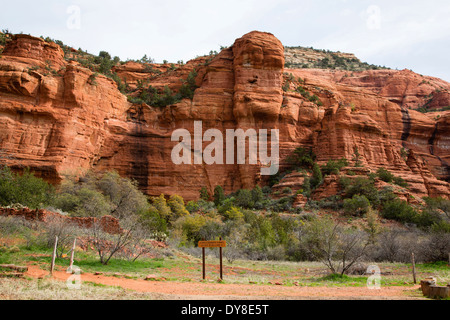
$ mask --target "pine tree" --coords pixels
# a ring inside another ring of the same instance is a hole
[[[214,202],[216,206],[217,207],[221,205],[225,199],[225,195],[223,189],[220,185],[219,185],[215,187],[214,192]]]
[[[317,163],[314,163],[313,168],[313,174],[311,180],[311,187],[314,189],[319,186],[322,182],[323,180],[323,176],[320,167]]]
[[[206,187],[202,187],[200,191],[200,198],[205,201],[209,201],[210,197],[210,195]]]

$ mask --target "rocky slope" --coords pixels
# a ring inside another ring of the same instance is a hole
[[[205,165],[174,165],[171,160],[171,150],[178,143],[170,141],[172,132],[180,127],[194,133],[194,121],[203,120],[203,132],[214,127],[225,133],[227,129],[279,129],[281,166],[298,146],[312,147],[320,162],[344,157],[351,160],[357,147],[366,170],[372,171],[382,166],[405,179],[411,186],[409,193],[415,196],[448,196],[450,173],[449,131],[450,113],[446,111],[423,114],[413,110],[425,104],[432,109],[440,109],[450,105],[450,84],[435,78],[422,76],[407,70],[373,70],[357,72],[310,69],[285,69],[284,46],[270,33],[250,32],[217,55],[197,58],[184,65],[167,66],[142,64],[131,62],[113,67],[119,77],[134,88],[143,83],[161,89],[167,86],[175,91],[179,89],[191,71],[196,70],[196,89],[193,97],[165,107],[156,107],[145,104],[132,104],[118,89],[114,81],[64,58],[64,53],[58,45],[26,35],[16,35],[6,45],[0,60],[0,145],[2,162],[17,169],[28,166],[50,181],[58,184],[66,175],[76,175],[88,169],[105,170],[116,169],[120,174],[136,179],[147,194],[153,195],[178,193],[187,199],[197,198],[199,189],[205,185],[211,192],[216,185],[222,185],[226,192],[265,183],[267,178],[260,175],[260,165]],[[333,178],[329,178],[318,192],[325,198],[333,187]]]
[[[320,50],[312,48],[300,47],[285,47],[285,68],[312,68],[329,69],[344,70],[357,71],[387,69],[384,67],[377,66],[362,62],[353,54],[350,53],[334,52],[327,50]]]

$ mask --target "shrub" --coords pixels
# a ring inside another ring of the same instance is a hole
[[[378,200],[381,205],[389,201],[393,201],[394,200],[399,198],[394,194],[393,189],[392,187],[388,186],[378,191]]]
[[[262,196],[267,195],[271,193],[271,187],[269,186],[264,186],[261,190],[263,194],[264,195]]]
[[[394,175],[390,172],[387,170],[383,168],[379,168],[377,171],[377,176],[383,181],[389,183],[393,181],[394,177]]]
[[[231,225],[230,232],[226,235],[225,239],[227,243],[227,247],[225,248],[223,253],[225,257],[229,263],[233,263],[237,259],[245,256],[243,249],[245,248],[246,240],[245,238],[246,228],[242,223]],[[225,225],[229,225],[235,222],[230,221]]]
[[[167,201],[162,193],[159,197],[153,197],[152,200],[152,204],[161,218],[165,219],[165,221],[169,221],[169,219],[171,212],[171,208],[167,205]]]
[[[296,149],[295,150],[292,155],[288,157],[288,161],[291,165],[296,166],[303,167],[312,168],[316,159],[316,157],[312,149],[302,148],[304,147],[300,147]]]
[[[117,172],[112,171],[99,174],[89,172],[77,182],[66,180],[62,185],[59,192],[55,196],[52,205],[69,213],[73,216],[95,216],[112,215],[119,219],[130,215],[139,214],[147,210],[148,206],[147,197],[139,190],[136,182],[126,178],[122,178]]]
[[[256,216],[251,223],[248,232],[248,237],[251,239],[254,246],[256,248],[263,251],[267,250],[267,248],[272,247],[276,242],[275,237],[275,233],[270,220],[262,216]]]
[[[292,196],[288,197],[284,197],[280,199],[276,200],[272,200],[267,206],[268,209],[274,212],[287,212],[291,211],[292,208],[293,198]]]
[[[224,215],[226,211],[231,210],[231,209],[234,205],[234,197],[230,197],[232,198],[228,198],[223,201],[222,206],[221,204],[218,208],[218,212],[223,215]]]
[[[320,209],[320,205],[319,201],[312,200],[308,200],[305,206],[305,209],[310,210],[318,210]]]
[[[282,191],[283,194],[292,194],[292,189],[288,187],[285,187]]]
[[[191,214],[199,211],[200,205],[199,207],[198,203],[192,200],[190,201],[186,204],[186,208]]]
[[[151,206],[145,212],[141,213],[140,218],[140,222],[145,229],[158,240],[161,240],[160,237],[163,234],[167,233],[167,223],[165,219],[161,217],[157,209],[153,205],[149,205]]]
[[[431,231],[434,233],[445,233],[450,234],[450,222],[441,220],[440,221],[433,223],[431,227]]]
[[[94,247],[98,254],[100,261],[103,265],[107,265],[112,257],[120,252],[129,251],[129,247],[136,243],[144,243],[147,237],[148,233],[142,231],[142,227],[140,221],[137,216],[130,215],[130,216],[122,218],[120,221],[120,225],[123,230],[121,233],[111,234],[104,231],[100,221],[98,220],[94,222],[92,227],[88,231]]]
[[[405,245],[405,240],[408,239],[407,232],[397,229],[393,229],[381,232],[377,237],[377,243],[373,250],[370,257],[376,261],[387,261],[392,263],[401,261],[407,248]],[[408,252],[408,259],[412,253]],[[409,262],[410,258],[406,261]]]
[[[0,216],[0,233],[3,237],[4,236],[15,234],[21,234],[25,233],[31,229],[32,227],[31,222],[26,220],[25,219],[21,217],[9,216]]]
[[[242,220],[244,217],[243,213],[238,209],[240,208],[232,207],[230,208],[232,209],[227,210],[224,215],[227,220]]]
[[[427,208],[430,210],[436,211],[441,210],[444,215],[446,215],[446,217],[450,219],[450,200],[439,197],[435,198],[425,197],[424,199],[426,203]]]
[[[117,171],[108,171],[99,176],[95,176],[89,179],[94,179],[95,188],[101,192],[111,207],[110,215],[120,218],[125,217],[131,214],[137,214],[148,209],[148,202],[147,198],[138,188],[138,184],[136,181],[126,178],[120,176]]]
[[[253,207],[257,209],[261,209],[263,207],[263,203],[265,198],[265,195],[262,189],[257,185],[251,192],[252,198],[253,203],[254,203]]]
[[[320,167],[317,163],[314,163],[313,168],[313,174],[310,181],[311,187],[313,189],[317,188],[323,181],[323,176]]]
[[[339,180],[340,185],[344,188],[345,198],[351,198],[355,195],[365,196],[369,200],[371,205],[375,207],[380,204],[379,194],[374,184],[374,181],[363,177],[358,177],[354,179],[346,178],[344,177]]]
[[[354,162],[354,167],[362,167],[361,155],[357,147],[355,147],[352,159]]]
[[[307,197],[308,199],[311,195],[311,187],[310,178],[305,178],[304,181],[302,188],[303,188],[303,195]]]
[[[337,210],[341,209],[343,206],[341,198],[339,195],[336,195],[320,200],[318,204],[318,205],[320,208],[324,208],[328,209]]]
[[[220,185],[219,185],[215,187],[214,192],[214,202],[216,206],[217,207],[221,205],[225,199],[225,195],[223,189]]]
[[[196,82],[197,73],[195,69],[189,73],[189,74],[187,78],[179,90],[177,98],[181,100],[182,99],[187,98],[192,100],[194,96],[194,92],[197,87]]]
[[[344,210],[346,213],[354,216],[361,216],[368,212],[368,211],[370,207],[370,203],[368,199],[363,195],[355,195],[350,199],[345,199],[343,204]]]
[[[424,256],[424,260],[427,262],[448,261],[448,255],[450,251],[450,233],[434,232],[427,236],[426,242],[422,244],[422,253]]]
[[[273,261],[281,261],[286,259],[286,250],[284,246],[282,245],[278,245],[274,247],[269,247],[267,250],[267,259]]]
[[[70,251],[73,243],[74,237],[76,237],[79,232],[79,228],[75,225],[63,217],[55,216],[50,218],[45,224],[47,245],[48,248],[53,248],[56,235],[58,238],[57,250],[56,253],[57,257],[61,258],[63,254],[68,254]]]
[[[182,197],[178,195],[172,195],[167,203],[171,210],[171,213],[170,220],[173,221],[177,220],[180,217],[184,216],[189,215],[189,211],[185,209],[184,201]]]
[[[6,38],[7,40],[5,32],[0,32],[0,46],[5,46],[6,44]]]
[[[415,209],[410,206],[407,202],[397,199],[396,200],[388,201],[384,204],[381,214],[384,218],[398,221],[404,223],[417,223],[417,213]]]
[[[450,233],[450,200],[447,200],[440,197],[438,198],[429,198],[424,198],[426,205],[423,209],[421,214],[417,218],[419,225],[425,227],[431,227],[431,231],[437,232]]]
[[[76,212],[76,209],[81,205],[81,201],[80,197],[74,194],[68,193],[62,193],[57,195],[56,194],[55,198],[52,203],[53,206],[65,212]]]
[[[17,174],[11,171],[9,167],[3,166],[5,167],[0,168],[0,203],[2,206],[6,206],[17,203],[21,204],[32,209],[42,208],[50,204],[53,193],[54,192],[53,187],[42,179],[34,176],[34,173],[27,167],[22,174]]]
[[[76,208],[75,211],[71,212],[71,216],[86,217],[99,217],[110,214],[112,208],[102,193],[94,189],[94,190],[86,186],[84,186],[77,191],[76,195],[79,200],[79,204]]]
[[[224,225],[221,221],[209,219],[207,219],[206,223],[200,228],[199,233],[199,238],[206,240],[215,240],[219,238],[223,233],[223,225]]]
[[[336,161],[334,160],[329,160],[326,165],[321,167],[322,172],[324,176],[329,175],[333,175],[331,174],[337,175],[339,174],[341,169],[344,167],[348,166],[348,161],[344,158],[341,159]]]
[[[211,213],[215,211],[215,207],[214,202],[210,201],[206,201],[202,199],[198,199],[197,203],[199,207],[199,212],[206,214]]]
[[[302,239],[303,245],[306,249],[316,260],[321,262],[334,274],[340,273],[342,275],[346,273],[365,253],[369,243],[368,238],[366,233],[353,229],[343,227],[329,218],[324,218],[320,219],[316,219],[306,225],[305,235]]]
[[[192,215],[184,216],[177,220],[174,225],[176,230],[177,228],[181,233],[182,237],[193,244],[197,244],[201,240],[202,240],[204,235],[202,235],[200,231],[207,225],[208,221],[216,221],[216,220],[206,216],[199,214],[194,214]]]
[[[200,199],[204,200],[205,201],[209,201],[210,197],[210,195],[207,188],[206,187],[202,187],[200,191]]]
[[[249,209],[254,207],[254,202],[251,190],[243,189],[242,189],[238,191],[238,192],[235,199],[235,204],[240,207]]]
[[[306,94],[306,90],[303,88],[305,87],[299,86],[296,88],[296,92],[301,93],[299,94],[304,95]]]

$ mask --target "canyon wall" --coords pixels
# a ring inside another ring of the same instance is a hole
[[[321,163],[345,157],[351,161],[357,148],[364,166],[372,171],[383,166],[404,179],[411,185],[411,193],[417,196],[449,196],[450,171],[449,111],[424,114],[412,110],[426,104],[437,110],[450,104],[450,84],[439,79],[419,75],[410,71],[380,70],[356,72],[310,69],[284,69],[284,46],[272,34],[254,31],[247,34],[217,55],[197,58],[175,68],[154,64],[150,73],[140,63],[130,62],[113,67],[116,74],[133,87],[145,80],[157,89],[166,86],[176,91],[195,68],[197,88],[193,97],[165,107],[156,107],[145,104],[132,104],[118,89],[114,81],[83,67],[78,62],[65,60],[63,51],[55,44],[26,35],[16,35],[6,46],[0,61],[0,161],[17,170],[29,167],[51,183],[58,183],[66,177],[76,176],[88,170],[117,170],[120,174],[138,180],[141,190],[150,195],[179,194],[188,199],[198,198],[200,188],[206,186],[212,194],[215,186],[222,185],[227,193],[265,183],[268,179],[260,174],[261,165],[213,164],[175,165],[171,159],[172,148],[179,142],[171,141],[172,131],[182,128],[194,133],[194,121],[202,121],[203,130],[218,129],[225,135],[227,129],[279,129],[281,165],[283,169],[287,157],[299,146],[312,147]],[[296,89],[300,86],[320,100],[320,104],[307,98]]]

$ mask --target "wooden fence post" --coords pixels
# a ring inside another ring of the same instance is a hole
[[[55,241],[54,248],[52,256],[52,260],[51,264],[50,273],[52,276],[54,269],[56,254],[57,247],[58,241],[58,236],[55,236]]]
[[[72,272],[73,263],[74,259],[74,254],[76,246],[76,240],[78,239],[74,238],[73,246],[72,248],[70,260],[70,264],[68,270],[66,271],[71,272]]]

